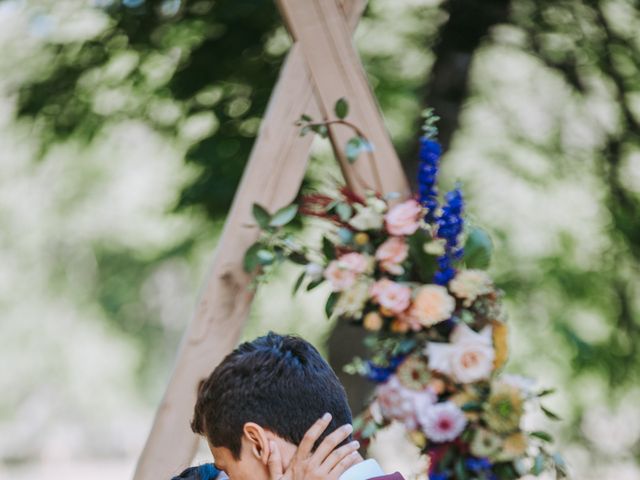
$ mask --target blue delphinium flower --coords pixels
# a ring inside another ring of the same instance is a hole
[[[449,479],[449,475],[445,473],[432,473],[430,474],[429,475],[429,480],[445,480]]]
[[[421,203],[427,210],[425,217],[425,221],[431,223],[435,221],[435,213],[438,207],[437,190],[437,179],[441,154],[441,147],[438,142],[423,135],[420,140],[420,153],[419,151],[420,160],[418,176],[419,192],[419,198]]]
[[[465,462],[466,467],[470,470],[474,472],[478,472],[488,470],[492,468],[492,463],[486,458],[467,458]]]
[[[369,380],[378,383],[382,383],[386,382],[391,375],[395,372],[400,364],[401,364],[405,357],[404,355],[398,355],[391,358],[387,366],[381,366],[376,364],[371,361],[367,361],[367,371],[368,369],[367,377]]]
[[[455,276],[456,271],[453,266],[453,262],[462,258],[464,252],[463,248],[459,246],[459,238],[463,230],[464,224],[463,216],[464,202],[460,188],[456,187],[453,191],[447,193],[445,197],[445,204],[442,209],[442,213],[436,221],[438,237],[445,240],[445,253],[438,260],[438,269],[434,277],[434,282],[440,285],[446,285]]]

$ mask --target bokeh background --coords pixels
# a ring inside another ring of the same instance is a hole
[[[271,0],[0,0],[0,478],[105,479],[130,477],[167,379],[182,332],[190,317],[215,249],[216,241],[290,41]],[[506,292],[511,316],[511,371],[536,377],[540,386],[559,388],[546,404],[564,419],[550,426],[577,479],[640,479],[640,6],[636,0],[372,0],[354,37],[396,146],[411,176],[415,168],[421,109],[431,105],[441,117],[440,137],[447,149],[443,162],[443,187],[462,181],[471,220],[491,231],[497,246],[491,274]],[[285,269],[259,291],[245,338],[273,329],[301,333],[326,352],[332,326],[322,315],[322,291],[289,299],[293,271]],[[308,181],[339,175],[325,144],[315,150]]]

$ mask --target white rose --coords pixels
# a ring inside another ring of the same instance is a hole
[[[459,324],[451,336],[451,343],[428,342],[425,352],[429,359],[429,368],[449,376],[461,383],[470,383],[489,378],[493,370],[495,354],[492,342],[492,331],[490,326],[486,327],[479,333],[472,330],[466,324]]]

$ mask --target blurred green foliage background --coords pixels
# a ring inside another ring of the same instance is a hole
[[[104,478],[129,474],[165,385],[182,331],[191,315],[220,231],[290,41],[272,0],[0,0],[0,238],[0,340],[0,472],[27,479],[46,471],[48,478]],[[443,162],[443,184],[463,183],[470,219],[491,231],[497,247],[492,273],[506,293],[511,314],[511,371],[538,377],[540,385],[560,389],[549,403],[565,420],[552,427],[578,479],[640,479],[640,60],[640,2],[632,0],[371,0],[354,38],[395,144],[411,177],[415,168],[420,110],[432,105],[441,117],[440,136],[447,149]],[[300,332],[323,349],[332,327],[322,316],[321,292],[289,300],[292,271],[285,270],[258,294],[246,336],[252,337],[269,329]],[[310,181],[339,173],[321,144],[312,162]]]

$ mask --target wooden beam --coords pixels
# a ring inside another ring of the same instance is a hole
[[[317,105],[303,54],[299,46],[294,44],[289,53],[272,96],[217,247],[214,261],[205,287],[201,293],[199,304],[183,338],[174,369],[164,396],[156,414],[148,439],[138,462],[134,480],[151,480],[168,479],[189,465],[197,447],[197,438],[190,430],[189,425],[195,403],[197,386],[237,344],[250,309],[252,294],[249,287],[252,278],[243,271],[242,262],[245,250],[258,239],[258,228],[247,228],[255,223],[250,212],[254,201],[273,211],[291,202],[299,190],[305,171],[312,140],[312,135],[300,137],[298,128],[293,124],[304,112],[318,118],[321,114]],[[346,0],[343,14],[347,15],[352,29],[356,26],[365,4],[364,0]]]
[[[359,127],[375,147],[370,160],[363,154],[354,165],[349,165],[344,156],[344,147],[353,134],[349,128],[342,126],[331,127],[330,133],[335,152],[341,161],[342,169],[348,184],[353,189],[362,193],[368,187],[384,193],[397,192],[405,196],[410,194],[409,185],[386,128],[381,114],[352,41],[351,30],[344,17],[339,0],[276,0],[293,38],[302,51],[312,79],[320,109],[325,119],[335,118],[333,108],[338,99],[345,97],[350,105],[349,121]]]

